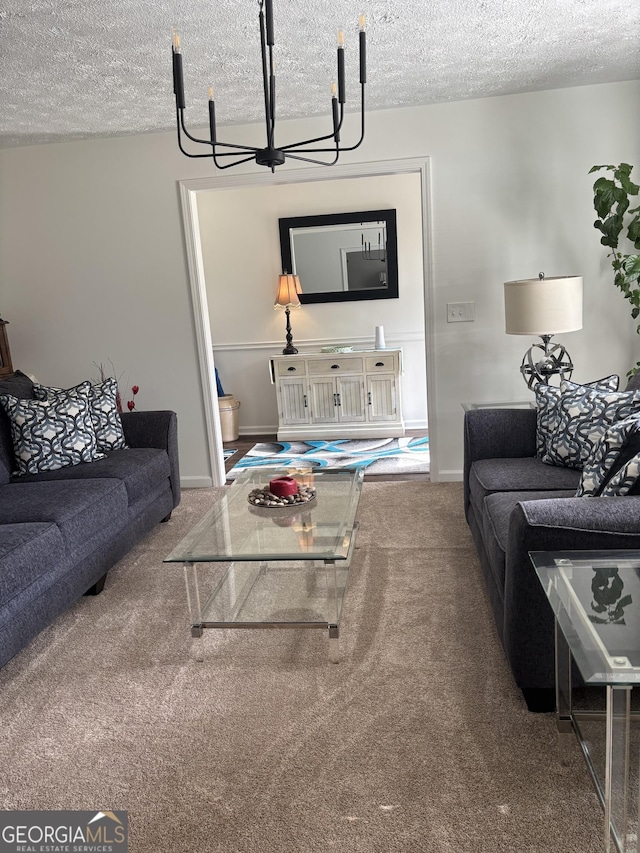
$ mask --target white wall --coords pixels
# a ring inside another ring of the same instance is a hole
[[[560,337],[574,357],[577,380],[588,380],[612,371],[624,372],[637,360],[640,344],[625,300],[613,286],[611,271],[593,225],[591,165],[629,161],[640,171],[639,81],[632,81],[368,114],[366,141],[346,162],[430,156],[432,171],[433,250],[429,262],[434,294],[434,382],[428,391],[436,406],[438,445],[434,466],[439,476],[457,477],[462,466],[462,400],[526,397],[517,367],[530,339],[505,336],[501,286],[505,280],[538,274],[583,274],[585,282],[585,325],[583,331]],[[0,311],[7,320],[15,364],[49,383],[71,384],[93,373],[93,362],[110,360],[140,386],[140,408],[173,407],[179,414],[182,474],[191,482],[205,482],[209,474],[177,181],[213,174],[210,162],[188,160],[178,153],[172,133],[4,150],[0,152]],[[446,302],[474,300],[476,322],[447,325]],[[313,120],[280,124],[283,142],[312,134],[325,125]],[[224,130],[224,138],[261,143],[262,126]]]
[[[198,193],[198,211],[215,361],[226,391],[241,401],[239,415],[241,434],[274,433],[278,424],[275,389],[269,383],[267,364],[269,356],[281,353],[285,342],[285,319],[283,311],[275,311],[273,305],[281,262],[278,222],[279,217],[311,215],[395,208],[397,216],[399,299],[304,305],[290,313],[295,346],[303,353],[330,343],[354,344],[358,348],[373,347],[375,325],[384,325],[387,346],[404,347],[403,410],[407,427],[418,428],[427,425],[424,326],[424,291],[420,179],[418,173],[332,180],[329,172],[326,181]]]

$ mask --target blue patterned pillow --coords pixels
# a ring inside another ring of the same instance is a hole
[[[602,489],[601,496],[606,497],[636,494],[640,491],[640,453],[638,453],[626,461],[608,481]]]
[[[8,395],[0,395],[0,403],[10,419],[13,445],[19,474],[33,474],[57,469],[101,458],[105,455],[98,452],[96,438],[90,413],[89,394],[90,383],[86,382],[86,388],[79,386],[58,399],[47,401],[21,399]]]
[[[633,457],[640,452],[640,416],[635,416],[612,424],[594,449],[593,455],[585,463],[576,496],[599,496],[614,475]]]
[[[92,385],[87,381],[75,388],[81,388],[89,386],[91,415],[96,436],[98,450],[105,452],[125,448],[126,444],[121,420],[116,403],[116,396],[118,388],[117,381],[113,378],[108,378],[100,384]],[[34,388],[34,396],[40,400],[50,400],[58,398],[68,392],[62,389],[50,388],[35,383]]]
[[[536,448],[537,456],[543,457],[547,454],[548,444],[556,433],[559,421],[561,394],[561,388],[540,383],[535,388],[537,413],[536,436]],[[615,374],[589,383],[579,384],[566,381],[566,389],[591,388],[604,391],[617,391],[619,386],[619,376]]]
[[[542,461],[548,464],[564,466],[581,470],[588,459],[594,455],[595,447],[613,423],[640,413],[640,391],[632,392],[607,392],[581,387],[574,389],[564,381],[560,385],[561,396],[557,429],[550,441]]]

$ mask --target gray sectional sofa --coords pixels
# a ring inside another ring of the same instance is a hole
[[[496,409],[467,410],[464,421],[464,501],[466,517],[476,545],[496,626],[516,683],[532,711],[552,711],[555,706],[554,679],[554,624],[552,612],[528,556],[530,551],[640,549],[640,496],[604,497],[575,497],[581,474],[579,470],[546,464],[536,455],[536,409]]]
[[[109,569],[160,522],[167,519],[180,500],[176,414],[170,411],[127,412],[121,415],[127,447],[107,453],[105,458],[40,473],[16,476],[9,419],[0,410],[0,666],[4,665],[36,635],[85,593],[100,593]],[[28,377],[18,371],[0,381],[0,393],[27,399],[33,399],[33,385]]]

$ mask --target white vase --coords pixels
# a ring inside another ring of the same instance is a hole
[[[375,327],[375,349],[385,349],[386,347],[384,333],[384,328],[381,324]]]

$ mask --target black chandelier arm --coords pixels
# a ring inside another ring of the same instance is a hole
[[[209,140],[197,138],[187,131],[184,122],[184,111],[178,110],[179,117],[178,136],[180,141],[180,127],[187,138],[196,143],[207,145],[213,148],[213,153],[220,157],[239,156],[247,152],[256,152],[261,149],[255,146],[249,146],[232,143],[225,143],[217,140],[214,144]],[[232,152],[215,152],[216,147],[240,149]],[[196,157],[211,157],[211,153],[205,154],[187,154],[187,156]],[[180,149],[184,154],[186,152],[180,143]]]
[[[287,154],[288,158],[311,163],[324,166],[329,166],[333,165],[338,162],[340,151],[339,149],[315,149],[321,151],[330,151],[335,150],[335,156],[332,162],[328,162],[319,160],[306,157],[302,157],[295,154]]]
[[[354,145],[340,147],[340,151],[352,151],[358,148],[363,143],[365,132],[365,85],[363,82],[361,85],[361,133],[359,141]]]
[[[183,111],[180,111],[180,122],[182,130],[187,137],[194,142],[211,146],[215,149],[215,147],[235,148],[241,150],[237,152],[231,152],[231,154],[236,153],[240,154],[246,151],[257,152],[255,151],[261,150],[255,146],[248,146],[232,143],[225,143],[218,140],[213,144],[210,140],[202,139],[198,139],[188,132],[184,123],[184,115]],[[229,156],[221,152],[219,156]],[[210,154],[202,156],[211,156]]]
[[[296,150],[300,153],[327,153],[336,150],[331,148],[303,149],[298,146],[311,144],[326,140],[324,139],[334,138],[334,132],[326,136],[291,144],[284,146],[280,146],[281,150],[288,152]],[[361,133],[359,141],[354,146],[339,146],[339,152],[348,151],[352,151],[358,148],[363,142],[365,133],[365,84],[361,83]],[[338,127],[338,131],[341,129],[344,118],[344,106],[341,105],[340,121]]]
[[[284,146],[280,146],[280,150],[287,151],[298,148],[301,146],[312,144],[335,138],[335,133],[340,131],[344,118],[344,106],[341,104],[340,119],[337,128],[334,132],[318,137],[290,144]],[[318,149],[328,151],[334,149]]]
[[[219,163],[217,159],[218,155],[214,153],[213,158],[215,164],[218,169],[227,169],[232,167],[255,159],[255,155],[251,155],[242,159],[231,162],[224,164]],[[239,156],[240,152],[235,155]]]
[[[184,110],[179,107],[177,111],[179,116],[179,128],[181,127],[182,131],[187,138],[196,143],[201,144],[212,146],[211,140],[204,139],[200,139],[192,135],[187,129],[185,125],[184,118]],[[210,155],[203,155],[205,156],[211,156]]]
[[[206,153],[194,154],[187,151],[184,147],[182,143],[181,133],[180,128],[180,122],[177,115],[177,120],[176,124],[177,132],[178,146],[180,151],[186,156],[193,159],[200,158],[207,158],[211,157],[211,153]]]

